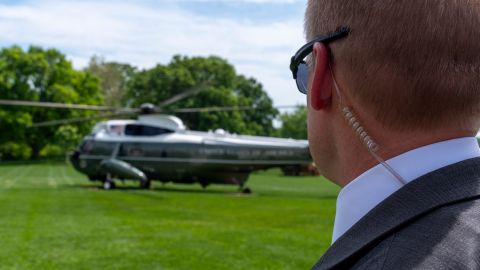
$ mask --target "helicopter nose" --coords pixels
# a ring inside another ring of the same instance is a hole
[[[70,161],[73,163],[77,162],[79,160],[80,152],[77,150],[75,150],[70,156]]]
[[[77,170],[79,171],[83,171],[82,170],[80,155],[81,154],[80,151],[76,150],[75,151],[71,153],[69,157],[71,165]]]

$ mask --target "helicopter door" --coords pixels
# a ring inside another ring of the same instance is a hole
[[[145,154],[145,150],[142,144],[140,143],[122,143],[122,144],[121,148],[119,152],[121,156],[132,157],[137,157],[144,156]]]

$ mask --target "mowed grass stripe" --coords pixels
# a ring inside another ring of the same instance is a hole
[[[18,172],[15,168],[9,167],[0,167],[0,189],[2,189],[7,186],[13,184],[13,180],[10,179],[10,176],[11,177],[18,173]]]
[[[329,245],[334,214],[335,196],[339,189],[318,177],[285,177],[274,171],[253,174],[247,183],[255,193],[250,196],[239,195],[236,187],[213,185],[204,190],[198,185],[179,185],[154,183],[153,189],[147,191],[136,189],[138,183],[119,184],[119,189],[107,192],[100,189],[70,167],[60,164],[43,164],[26,166],[0,167],[0,180],[13,169],[27,172],[16,181],[15,188],[3,189],[0,198],[0,224],[2,228],[0,254],[0,269],[303,269],[311,267]],[[56,188],[48,183],[55,180]]]
[[[18,168],[14,167],[0,166],[0,175],[2,176],[2,180],[1,178],[0,181],[3,181],[4,178],[9,177],[17,173],[18,173]]]
[[[53,170],[52,166],[48,166],[48,185],[53,188],[57,188],[57,182],[53,176]],[[61,177],[57,178],[60,179],[60,178]]]
[[[24,177],[30,174],[32,170],[32,167],[24,167],[26,168],[18,169],[12,169],[11,172],[13,173],[10,173],[4,177],[3,175],[2,178],[4,182],[4,183],[3,187],[7,189],[13,188],[14,186],[18,184],[19,181],[22,181],[22,179],[26,179]]]
[[[74,185],[74,181],[70,175],[70,178],[67,174],[67,171],[68,167],[66,166],[57,166],[56,169],[58,171],[60,171],[60,179],[62,180],[62,184],[64,184],[68,186],[72,186]]]

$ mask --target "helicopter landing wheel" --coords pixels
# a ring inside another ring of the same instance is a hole
[[[244,188],[243,188],[241,192],[244,194],[251,194],[252,192],[250,188],[246,187]]]
[[[140,188],[143,189],[150,189],[151,185],[151,181],[149,180],[145,180],[147,181],[140,181]]]
[[[116,186],[114,182],[112,181],[107,181],[109,180],[103,182],[103,189],[106,190],[111,190],[116,188]]]

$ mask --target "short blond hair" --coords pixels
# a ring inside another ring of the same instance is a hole
[[[384,125],[396,129],[413,128],[435,128],[444,125],[457,125],[472,128],[480,114],[480,0],[309,0],[305,20],[305,29],[308,40],[320,34],[333,31],[340,26],[349,26],[353,32],[346,38],[331,44],[334,65],[341,69],[345,83],[343,91],[350,91],[353,98]]]

